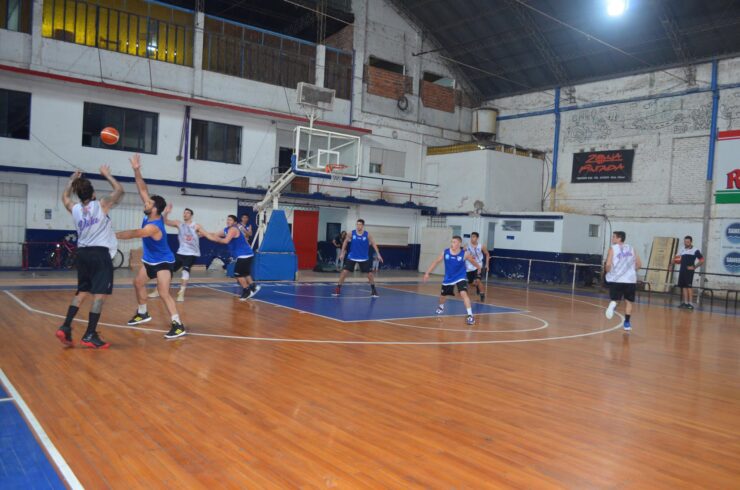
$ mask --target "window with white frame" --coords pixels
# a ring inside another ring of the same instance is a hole
[[[544,221],[534,220],[534,232],[546,232],[550,233],[554,232],[554,221],[550,220]]]
[[[521,231],[521,220],[504,220],[502,224],[502,230],[505,231]]]

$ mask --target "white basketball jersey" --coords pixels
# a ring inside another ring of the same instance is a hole
[[[466,251],[471,254],[481,267],[485,267],[484,260],[484,255],[482,251],[482,246],[480,243],[474,247],[472,244],[468,244]],[[478,269],[470,262],[466,260],[466,269],[468,272],[473,271]]]
[[[635,264],[636,266],[636,256],[633,248],[627,244],[615,244],[611,246],[612,250],[612,260],[611,269],[606,275],[607,282],[614,283],[637,283]]]
[[[200,245],[199,238],[196,231],[196,224],[192,223],[188,224],[183,222],[178,227],[179,247],[177,253],[181,255],[192,256],[200,256]]]
[[[109,249],[111,257],[114,257],[117,251],[117,240],[113,231],[110,217],[104,213],[98,201],[92,200],[86,206],[79,202],[73,206],[72,215],[75,222],[78,238],[78,247],[105,247]]]

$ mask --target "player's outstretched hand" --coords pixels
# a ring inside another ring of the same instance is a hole
[[[111,175],[111,170],[109,165],[102,165],[99,170],[101,175],[105,177],[107,177]]]
[[[140,154],[136,153],[129,159],[131,166],[133,170],[139,170],[141,167],[141,159]]]
[[[82,176],[82,172],[80,170],[76,170],[70,177],[70,181],[74,181],[78,179]]]
[[[379,253],[378,256],[377,256],[380,263],[384,263],[384,261],[381,255]]]
[[[424,282],[427,282],[429,279],[429,273],[425,273],[423,279]]]
[[[173,206],[171,202],[167,204],[163,213],[164,214],[169,214],[172,210]]]

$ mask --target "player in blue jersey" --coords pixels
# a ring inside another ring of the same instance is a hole
[[[374,281],[374,275],[371,269],[371,260],[369,256],[369,247],[372,246],[375,251],[377,260],[383,264],[383,259],[372,237],[364,228],[365,223],[363,219],[358,219],[356,223],[356,229],[352,233],[347,235],[342,245],[342,250],[340,254],[340,262],[344,260],[343,270],[340,274],[339,282],[332,296],[339,296],[341,293],[341,288],[347,275],[355,270],[355,266],[359,265],[361,272],[368,274],[368,279],[371,286],[371,296],[375,298],[378,296]],[[350,251],[346,261],[344,259],[348,243],[350,247]]]
[[[228,215],[226,222],[227,226],[224,230],[218,233],[207,232],[201,229],[200,235],[214,242],[227,245],[232,259],[236,261],[234,269],[234,276],[243,289],[239,300],[244,301],[252,297],[259,292],[260,287],[255,284],[251,276],[251,267],[254,253],[245,236],[238,225],[237,218],[235,215]]]
[[[444,262],[445,271],[438,308],[435,310],[438,315],[443,313],[447,296],[454,296],[454,289],[456,287],[465,304],[467,314],[466,323],[472,326],[475,322],[472,311],[471,301],[467,293],[468,286],[466,270],[466,261],[476,267],[478,275],[480,274],[481,266],[473,255],[462,248],[462,238],[459,236],[454,236],[451,242],[451,246],[436,258],[429,267],[424,276],[424,282],[428,281],[430,273],[435,269],[440,262]]]
[[[162,216],[167,204],[163,197],[156,195],[150,195],[141,173],[141,162],[140,155],[136,154],[130,160],[134,173],[136,185],[144,206],[144,212],[145,216],[140,229],[123,231],[116,233],[116,237],[123,240],[128,239],[141,238],[143,245],[143,265],[136,274],[133,283],[138,303],[137,313],[129,320],[128,325],[135,325],[151,321],[152,317],[148,314],[146,285],[149,279],[156,279],[158,292],[171,316],[170,330],[165,334],[165,338],[170,339],[176,338],[187,334],[185,328],[181,321],[175,302],[170,293],[170,285],[175,261],[175,257],[168,244],[164,220]]]

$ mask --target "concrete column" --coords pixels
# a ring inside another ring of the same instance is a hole
[[[204,40],[204,24],[205,14],[202,12],[196,12],[195,18],[194,33],[193,58],[193,96],[202,96],[203,78],[203,62]]]
[[[42,63],[42,32],[43,10],[43,0],[34,0],[32,6],[31,45],[31,67],[37,69],[41,67]]]
[[[322,87],[326,86],[325,85],[325,80],[324,78],[326,58],[326,45],[317,45],[316,53],[315,74],[315,85]]]

